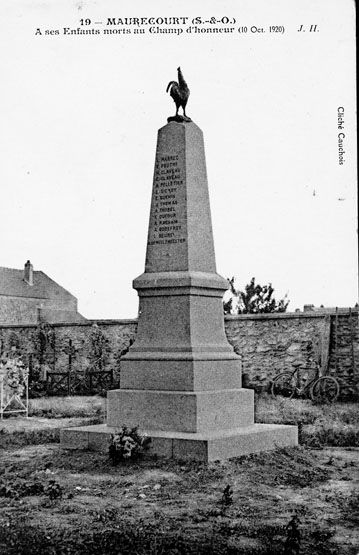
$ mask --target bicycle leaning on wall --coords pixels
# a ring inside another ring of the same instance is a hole
[[[302,362],[293,363],[294,371],[286,371],[279,374],[272,380],[271,390],[272,396],[282,395],[282,396],[290,399],[294,397],[303,397],[308,396],[314,403],[332,403],[338,398],[340,391],[340,387],[338,382],[334,377],[325,375],[320,375],[320,365],[316,363],[315,375],[311,379],[310,372],[305,380],[301,376],[300,371],[302,368]]]

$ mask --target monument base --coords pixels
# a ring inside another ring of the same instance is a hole
[[[238,457],[252,453],[272,450],[277,448],[294,446],[298,445],[298,430],[296,426],[288,425],[260,424],[254,424],[235,429],[218,432],[206,433],[195,433],[148,431],[144,432],[153,440],[150,445],[149,454],[180,460],[192,460],[208,462]],[[61,430],[61,446],[66,449],[79,449],[103,452],[108,452],[110,435],[116,432],[117,428],[102,425],[97,425],[69,428]]]
[[[121,427],[124,422],[128,428],[138,426],[140,430],[149,429],[162,432],[205,433],[219,432],[254,424],[254,390],[239,388],[209,391],[195,391],[137,390],[121,389],[108,391],[107,416],[107,424],[111,427]]]

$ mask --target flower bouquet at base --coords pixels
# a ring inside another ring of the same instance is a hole
[[[111,435],[109,450],[109,457],[113,465],[117,465],[120,461],[129,460],[135,460],[141,457],[149,447],[152,439],[145,434],[141,435],[138,431],[138,427],[130,428],[123,426],[121,430]]]
[[[0,378],[1,402],[0,411],[4,412],[6,408],[11,413],[11,404],[14,402],[21,405],[21,409],[26,409],[20,398],[26,394],[26,390],[28,375],[28,370],[19,358],[12,358],[10,359],[4,359],[0,360]]]

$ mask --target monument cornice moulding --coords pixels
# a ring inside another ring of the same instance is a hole
[[[202,350],[190,351],[185,347],[181,350],[180,348],[176,349],[174,348],[169,352],[159,352],[159,350],[153,352],[139,349],[135,352],[128,353],[126,360],[153,360],[170,361],[170,360],[203,361],[238,360],[238,356],[233,352],[224,351],[221,346],[215,346],[215,352],[210,352],[210,349],[206,348]]]
[[[168,288],[194,287],[212,289],[223,291],[228,290],[228,281],[216,273],[210,273],[194,271],[172,271],[170,272],[147,272],[142,274],[133,281],[133,285],[135,289]]]

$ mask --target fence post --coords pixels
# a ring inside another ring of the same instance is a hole
[[[32,380],[33,365],[32,360],[32,353],[29,353],[28,358],[28,364],[29,370],[28,381],[31,382]]]
[[[68,371],[71,372],[72,368],[72,341],[73,340],[69,339],[69,349],[68,366]]]
[[[351,352],[352,366],[352,373],[351,371],[352,378],[355,374],[355,361],[354,342],[354,331],[352,317],[353,316],[351,307],[350,309],[349,307],[349,317],[350,337]]]
[[[338,307],[336,307],[335,318],[335,377],[337,377],[338,371]]]
[[[56,338],[55,333],[54,331],[53,340],[53,369],[55,372],[56,368]]]
[[[321,338],[321,351],[320,355],[321,359],[321,371],[320,375],[324,376],[328,374],[329,372],[330,347],[331,327],[331,321],[332,323],[331,314],[324,316],[324,329]]]

